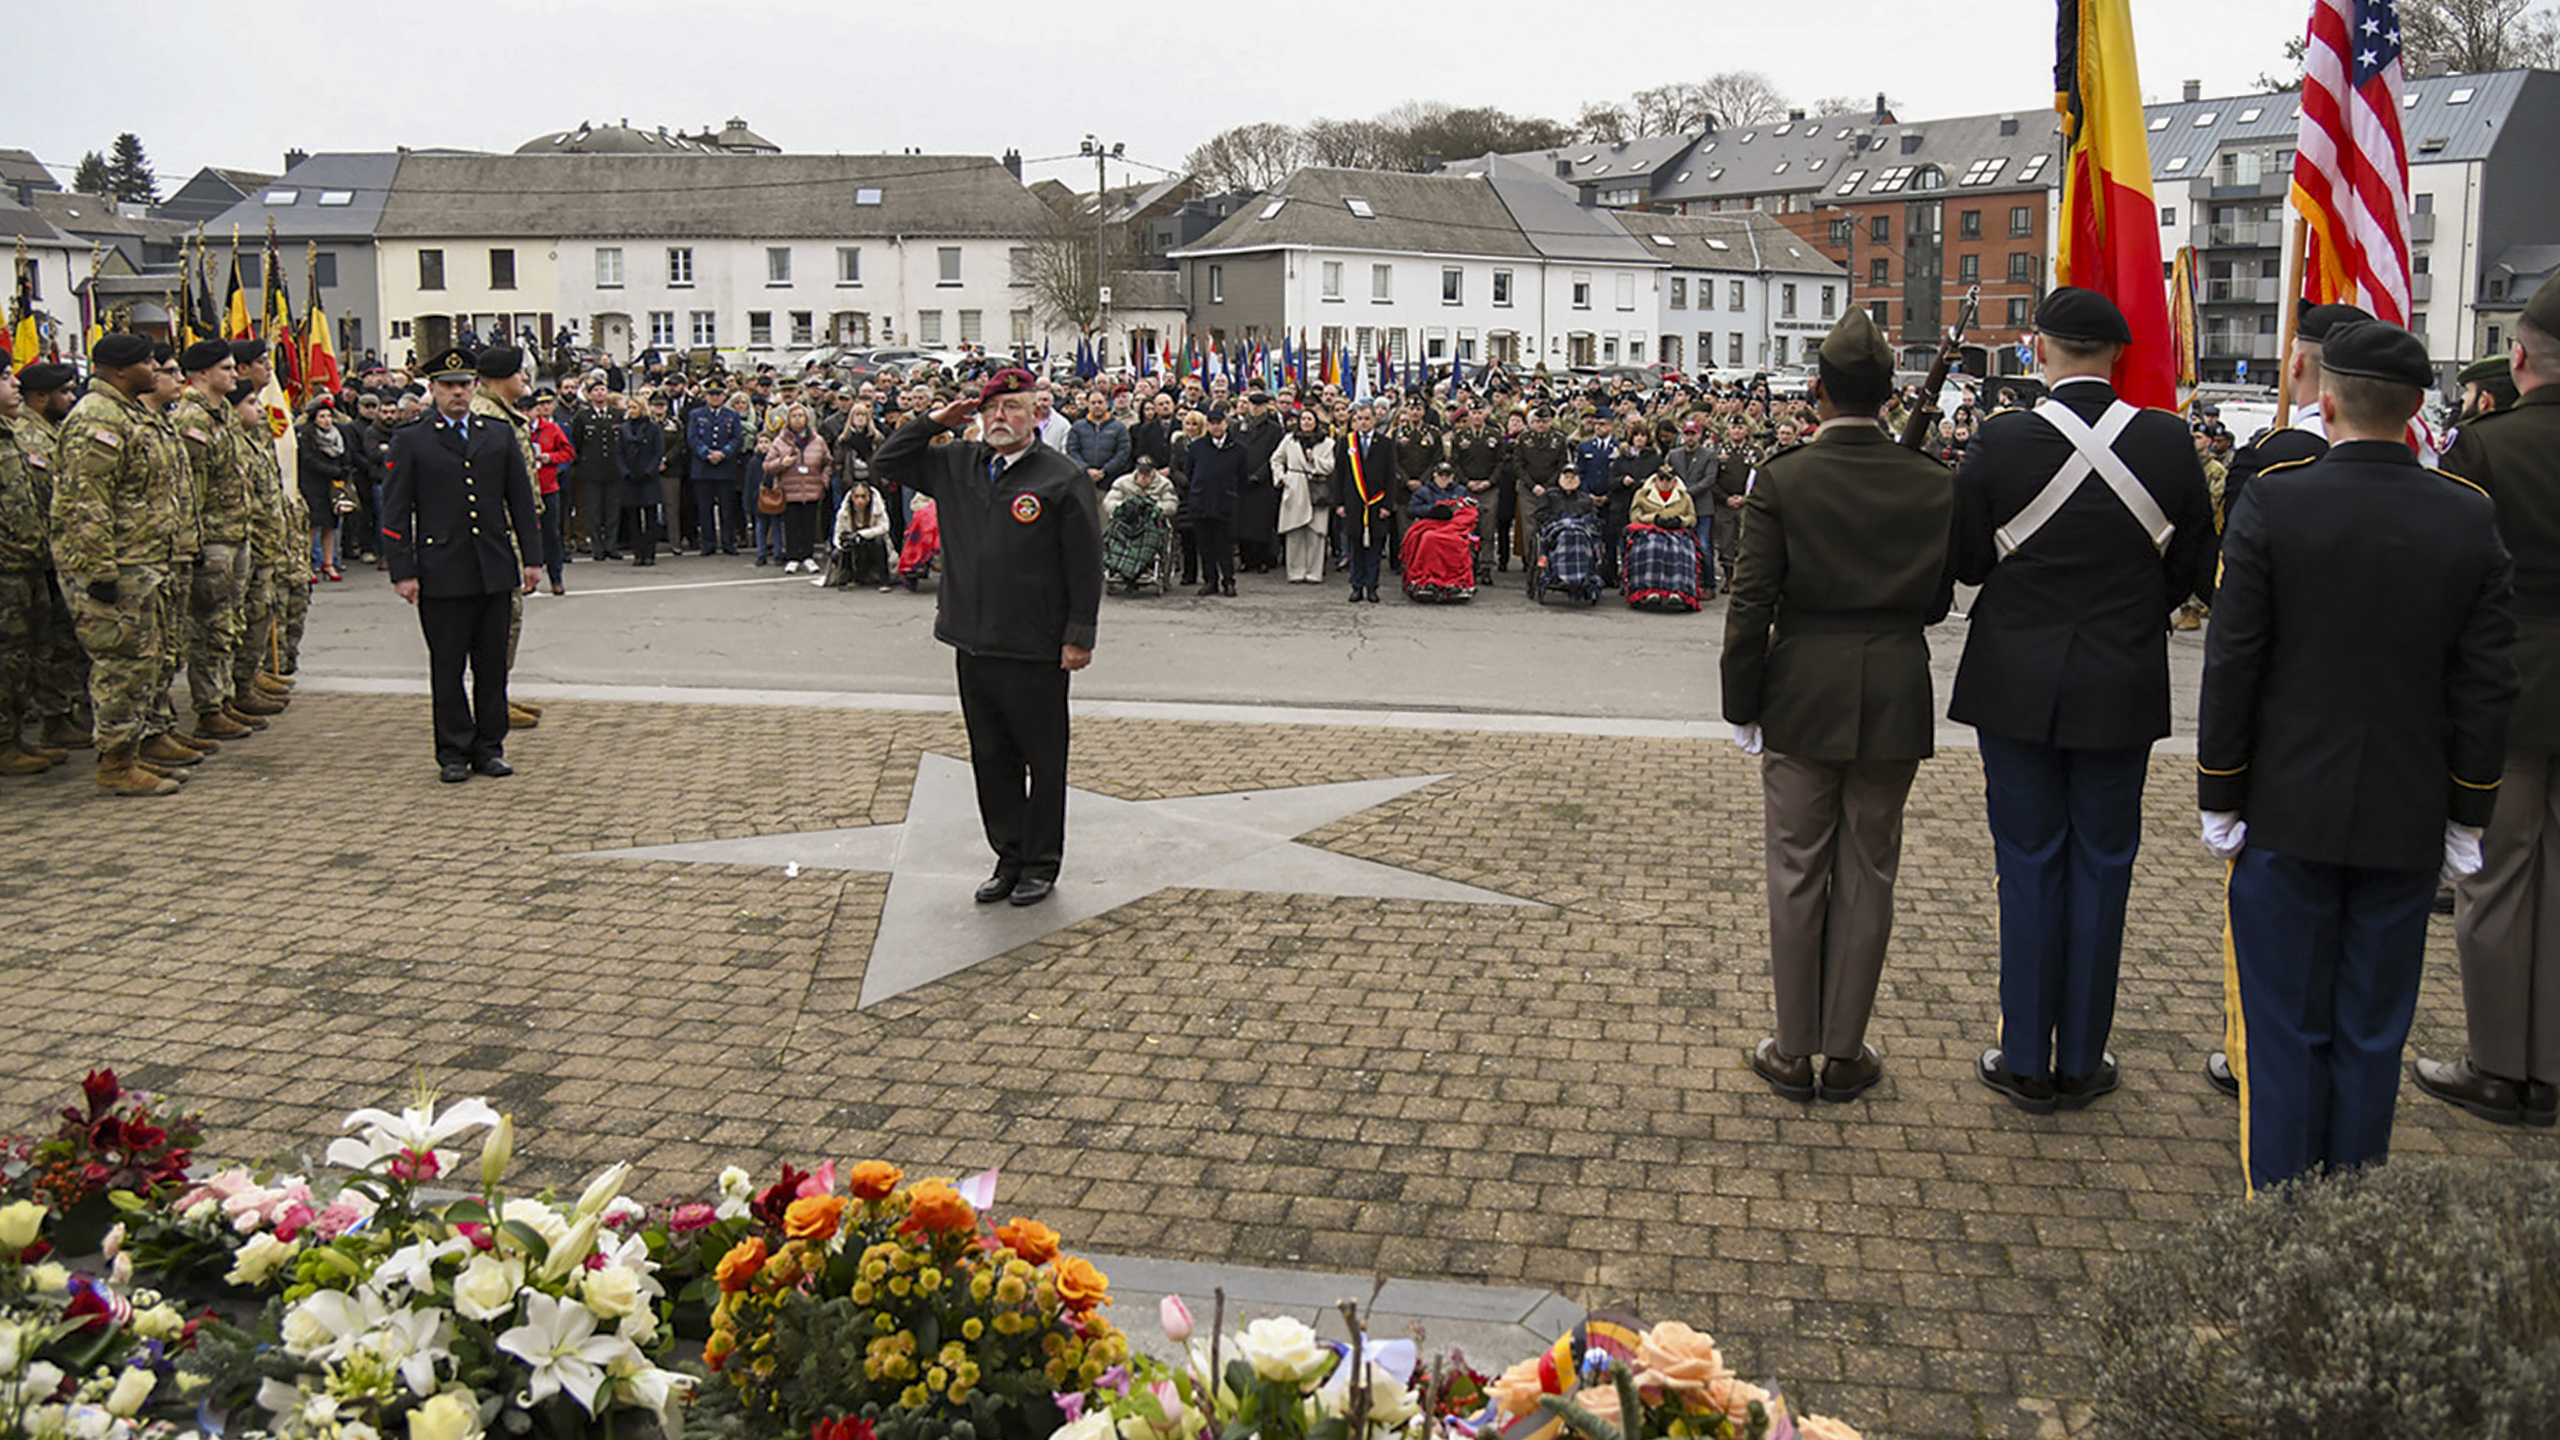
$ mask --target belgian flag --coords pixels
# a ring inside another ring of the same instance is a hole
[[[2128,0],[2058,0],[2056,94],[2067,154],[2060,214],[2055,281],[2105,294],[2125,313],[2133,339],[2119,359],[2113,379],[2118,394],[2132,404],[2168,409],[2177,405],[2173,343],[2150,172],[2150,161]]]
[[[256,325],[249,303],[236,247],[232,254],[228,291],[223,312],[222,338],[235,341],[256,338]]]

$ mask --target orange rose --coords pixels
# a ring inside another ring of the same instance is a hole
[[[953,1233],[973,1229],[977,1218],[975,1210],[966,1199],[943,1181],[929,1180],[919,1184],[911,1193],[908,1225],[914,1229],[934,1233]]]
[[[1032,1265],[1046,1264],[1060,1254],[1059,1237],[1055,1231],[1039,1222],[1016,1216],[1013,1221],[995,1231],[997,1240]]]
[[[1637,1385],[1646,1392],[1695,1403],[1701,1400],[1710,1383],[1729,1373],[1712,1338],[1680,1322],[1665,1322],[1653,1327],[1639,1340],[1634,1357]]]
[[[902,1169],[880,1161],[864,1161],[852,1166],[848,1173],[848,1188],[854,1198],[865,1201],[878,1201],[893,1193],[904,1177]]]
[[[1497,1403],[1500,1416],[1506,1421],[1524,1417],[1536,1411],[1539,1397],[1545,1393],[1540,1373],[1541,1355],[1534,1355],[1511,1366],[1492,1382],[1489,1388]]]
[[[733,1293],[744,1289],[763,1268],[768,1257],[767,1246],[761,1237],[751,1237],[735,1244],[717,1263],[716,1274],[721,1290],[725,1293]]]
[[[1844,1422],[1828,1417],[1808,1415],[1797,1422],[1798,1434],[1806,1440],[1862,1440],[1860,1433]]]
[[[727,1359],[737,1349],[737,1340],[734,1334],[724,1329],[716,1329],[706,1341],[703,1358],[706,1367],[715,1372],[721,1370]]]
[[[1750,1405],[1755,1402],[1766,1405],[1770,1398],[1767,1391],[1728,1372],[1709,1382],[1703,1394],[1707,1407],[1723,1411],[1730,1423],[1738,1429],[1747,1424]]]
[[[785,1234],[791,1238],[824,1242],[835,1234],[849,1202],[842,1196],[820,1195],[800,1198],[790,1203],[785,1212]]]
[[[1074,1256],[1058,1259],[1054,1271],[1057,1293],[1061,1303],[1068,1310],[1082,1312],[1111,1303],[1107,1295],[1108,1277],[1088,1261]]]
[[[1607,1424],[1615,1426],[1621,1421],[1619,1396],[1614,1384],[1590,1387],[1580,1391],[1573,1397],[1576,1404]]]

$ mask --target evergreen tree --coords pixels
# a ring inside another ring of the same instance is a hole
[[[148,162],[142,142],[133,132],[123,132],[116,137],[107,166],[107,172],[114,200],[125,203],[156,204],[159,199],[155,176]]]
[[[107,199],[113,192],[113,181],[105,158],[98,152],[92,151],[84,155],[76,170],[72,186],[73,192]]]

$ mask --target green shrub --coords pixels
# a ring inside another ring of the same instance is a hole
[[[2146,1254],[2119,1262],[2101,1286],[2099,1404],[2109,1434],[2131,1440],[2266,1440],[2270,1437],[2460,1436],[2465,1440],[2527,1440],[2560,1432],[2560,1164],[2423,1160],[2398,1162],[2235,1201]]]

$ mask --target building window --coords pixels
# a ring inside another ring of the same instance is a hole
[[[841,286],[861,285],[861,250],[859,246],[840,246],[836,248],[837,266],[837,284]]]
[[[717,347],[716,311],[690,311],[691,344],[696,347]]]
[[[2162,227],[2174,227],[2177,222],[2177,212],[2174,206],[2162,206],[2160,212],[2160,223]]]
[[[748,316],[748,341],[751,346],[770,346],[772,342],[772,311],[749,311]]]
[[[2009,234],[2013,237],[2022,237],[2031,236],[2034,232],[2034,207],[2028,206],[2011,207],[2009,219]]]
[[[1871,217],[1869,227],[1870,239],[1876,243],[1890,243],[1891,235],[1891,216],[1879,214]]]
[[[1444,267],[1441,278],[1442,300],[1444,304],[1459,304],[1463,302],[1463,269],[1456,267]]]
[[[1033,326],[1033,311],[1029,309],[1015,309],[1010,312],[1011,343],[1019,348],[1027,346],[1032,342]]]
[[[1827,320],[1836,319],[1836,287],[1826,284],[1820,288],[1820,318]]]
[[[678,342],[676,315],[671,311],[650,311],[647,316],[649,343],[654,348],[673,348]]]
[[[1223,303],[1223,264],[1212,263],[1208,267],[1208,298],[1210,303]]]
[[[943,342],[943,316],[941,310],[926,310],[918,312],[916,331],[917,344],[927,346],[940,346]]]
[[[1797,314],[1797,286],[1793,283],[1782,283],[1781,288],[1781,318],[1794,318]]]
[[[965,309],[958,312],[959,340],[962,344],[973,345],[983,344],[983,311],[975,309]]]
[[[2014,283],[2027,283],[2034,279],[2036,257],[2032,252],[2018,251],[2010,254],[2008,258],[2007,279]]]
[[[1789,337],[1780,334],[1773,339],[1772,361],[1775,365],[1784,366],[1788,363],[1789,347]]]
[[[1889,259],[1877,256],[1870,261],[1870,284],[1879,286],[1889,283]]]
[[[1960,212],[1959,223],[1959,239],[1979,239],[1982,235],[1982,212],[1978,209],[1967,209]]]
[[[1033,253],[1030,247],[1010,247],[1007,251],[1009,284],[1017,286],[1026,286],[1033,283]]]
[[[396,340],[413,338],[413,322],[406,320],[394,320],[389,324],[389,338]]]
[[[957,246],[937,247],[939,286],[956,286],[962,284],[962,248]]]
[[[1635,280],[1632,274],[1622,273],[1616,276],[1616,308],[1622,311],[1629,311],[1635,309]]]
[[[595,252],[595,282],[598,288],[621,288],[625,285],[624,270],[624,251],[619,247],[598,247]]]
[[[1613,364],[1618,362],[1620,357],[1619,351],[1620,343],[1618,335],[1613,332],[1603,337],[1600,355],[1603,364]]]
[[[793,253],[789,247],[768,247],[766,251],[768,276],[767,282],[768,286],[786,286],[792,283]]]
[[[1628,340],[1628,361],[1632,364],[1643,365],[1645,357],[1645,342],[1643,338],[1632,336]]]
[[[1338,261],[1324,261],[1321,265],[1321,299],[1337,302],[1343,298],[1343,263]]]
[[[513,290],[516,286],[515,252],[510,248],[494,248],[489,251],[490,289],[495,290]]]
[[[1890,330],[1890,309],[1889,302],[1882,300],[1871,301],[1869,306],[1870,316],[1879,330]]]
[[[2007,300],[2007,313],[2006,322],[2009,327],[2022,329],[2032,324],[2032,304],[2029,299],[2022,297],[2014,297]]]
[[[1383,303],[1392,299],[1392,266],[1387,264],[1372,264],[1371,269],[1371,291],[1373,301]]]
[[[1743,311],[1746,307],[1746,290],[1744,282],[1737,280],[1728,282],[1728,309],[1737,312]]]
[[[790,312],[790,340],[794,346],[806,346],[814,343],[815,336],[814,313],[805,311]]]
[[[338,285],[337,270],[337,257],[334,253],[322,252],[313,257],[312,274],[315,283],[324,288],[334,288]]]
[[[1683,277],[1673,277],[1669,282],[1669,309],[1687,309],[1687,280]]]
[[[1681,363],[1683,341],[1678,335],[1665,335],[1660,337],[1659,352],[1663,364],[1677,366]]]
[[[1980,282],[1981,267],[1979,254],[1967,253],[1959,257],[1958,283],[1970,286]]]
[[[1513,303],[1513,271],[1498,268],[1492,274],[1492,301],[1494,305],[1506,307]]]
[[[1846,218],[1835,218],[1829,223],[1830,245],[1844,248],[1850,245],[1853,239],[1854,220]]]
[[[1588,272],[1574,272],[1571,278],[1571,307],[1577,310],[1587,310],[1591,308],[1591,278]]]
[[[692,247],[668,247],[666,252],[667,262],[667,284],[671,286],[691,286],[694,282],[694,253]]]
[[[1739,366],[1744,363],[1744,334],[1738,331],[1728,335],[1727,364],[1731,366]]]
[[[444,252],[440,249],[422,249],[418,254],[419,276],[419,288],[423,291],[440,291],[445,288],[444,265]]]

